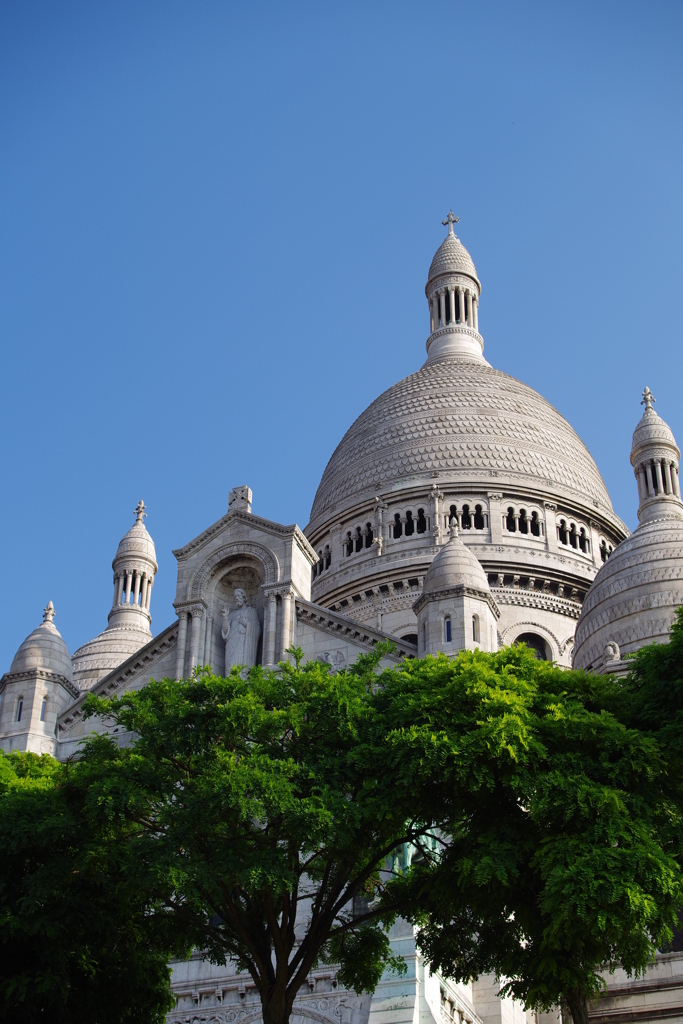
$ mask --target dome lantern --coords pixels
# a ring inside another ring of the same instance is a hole
[[[430,333],[426,346],[429,360],[446,356],[462,356],[483,360],[484,343],[478,328],[478,311],[481,288],[471,256],[454,232],[453,225],[460,220],[450,211],[442,223],[448,226],[448,233],[435,255],[430,266],[425,292],[430,310]]]
[[[144,503],[141,499],[135,510],[136,520],[134,524],[121,540],[112,564],[114,572],[114,595],[112,608],[109,614],[109,626],[124,624],[132,625],[149,632],[151,620],[150,607],[152,586],[157,569],[156,556],[154,544],[144,524],[146,512]]]
[[[678,513],[682,508],[679,479],[679,464],[680,452],[670,429],[654,410],[653,404],[656,400],[646,385],[641,402],[646,408],[634,432],[630,459],[637,480],[639,500],[638,516],[640,523],[670,512]]]

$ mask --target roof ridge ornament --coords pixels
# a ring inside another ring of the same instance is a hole
[[[450,209],[446,219],[442,220],[442,224],[445,226],[448,225],[448,235],[454,235],[453,224],[459,222],[460,218],[454,215],[452,209]]]
[[[650,411],[654,411],[652,406],[656,401],[653,395],[648,386],[645,386],[642,396],[641,404],[645,405],[645,412]]]
[[[142,523],[144,518],[147,516],[146,507],[143,500],[141,499],[136,507],[134,511],[136,515],[136,522]]]
[[[43,612],[43,623],[52,623],[54,618],[55,612],[54,606],[52,601],[50,600],[47,605]]]

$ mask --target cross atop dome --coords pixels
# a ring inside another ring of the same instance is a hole
[[[454,235],[453,227],[454,223],[458,223],[460,218],[454,215],[451,208],[446,218],[441,222],[444,226],[448,225],[448,235]]]
[[[43,612],[43,622],[52,623],[55,613],[53,602],[50,600],[47,605]]]
[[[642,394],[642,399],[640,404],[645,404],[645,411],[652,410],[652,406],[656,401],[653,395],[648,386],[646,386]]]
[[[137,522],[143,522],[143,518],[147,516],[144,501],[141,499],[135,509],[136,519]]]

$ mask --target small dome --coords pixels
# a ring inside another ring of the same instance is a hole
[[[487,577],[479,561],[462,542],[455,527],[451,530],[451,538],[435,557],[426,574],[423,587],[423,595],[436,593],[462,585],[474,589],[490,593]]]
[[[115,669],[149,642],[151,638],[151,630],[132,626],[109,627],[93,639],[82,645],[74,654],[72,659],[74,684],[81,690],[89,689],[105,676]]]
[[[650,390],[646,387],[644,393],[645,410],[633,433],[631,460],[633,464],[637,457],[638,452],[644,447],[652,444],[657,445],[670,445],[676,450],[677,456],[680,454],[673,434],[667,423],[656,413],[652,406],[653,398]]]
[[[53,623],[54,607],[50,600],[45,610],[43,622],[26,638],[17,651],[10,668],[10,675],[42,669],[64,677],[70,682],[72,681],[72,664],[66,644]]]
[[[130,558],[144,558],[152,563],[156,572],[157,568],[155,547],[153,541],[144,524],[142,517],[146,516],[144,502],[140,501],[136,509],[136,521],[120,542],[114,560],[114,566],[119,561]]]
[[[429,271],[427,285],[438,276],[448,274],[465,274],[471,277],[479,284],[475,267],[472,259],[468,251],[459,239],[453,232],[451,227],[447,236],[434,255]]]

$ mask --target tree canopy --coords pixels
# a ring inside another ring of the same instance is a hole
[[[123,837],[112,819],[102,828],[102,817],[88,804],[92,794],[80,783],[78,766],[63,765],[46,755],[0,753],[0,1020],[84,1024],[161,1024],[166,1010],[171,1008],[169,955],[187,951],[162,908],[153,904],[125,870],[125,848],[120,841]]]
[[[86,714],[103,716],[137,738],[123,749],[110,734],[91,737],[77,763],[61,767],[49,759],[8,759],[14,778],[0,795],[0,834],[6,821],[20,839],[14,865],[0,867],[1,905],[12,907],[14,932],[46,943],[54,907],[74,916],[93,898],[92,945],[83,962],[115,979],[121,946],[105,939],[97,960],[99,911],[110,908],[122,936],[129,926],[157,955],[194,946],[220,966],[228,956],[252,976],[261,1000],[265,1024],[287,1024],[297,994],[316,964],[335,964],[342,985],[372,992],[385,969],[403,971],[403,961],[392,956],[387,930],[398,914],[417,924],[419,944],[434,968],[457,980],[494,970],[529,1008],[568,1003],[577,1024],[585,1024],[587,1000],[599,990],[602,965],[639,972],[670,937],[683,896],[680,867],[680,800],[659,735],[635,728],[637,688],[551,666],[521,647],[409,661],[381,672],[382,648],[337,675],[320,662],[284,663],[275,671],[258,667],[222,678],[205,669],[186,681],[163,680],[113,699],[88,698]],[[44,920],[27,900],[34,884],[49,888]],[[66,990],[81,968],[43,951],[40,956],[56,958]],[[21,956],[7,967],[16,993],[22,989]],[[41,827],[23,827],[22,799]],[[162,1007],[168,978],[158,969],[158,1002]],[[407,861],[394,855],[408,846],[414,853]],[[60,936],[77,936],[67,919]]]

